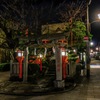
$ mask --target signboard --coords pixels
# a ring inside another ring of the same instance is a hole
[[[57,47],[56,46],[55,51],[56,63],[56,80],[62,80],[62,61],[61,48]]]
[[[88,42],[89,41],[89,37],[88,36],[84,36],[84,42]]]
[[[57,33],[61,33],[65,31],[67,26],[68,26],[68,23],[58,23],[56,24],[52,24],[42,25],[42,32],[40,33],[45,34],[50,34]]]

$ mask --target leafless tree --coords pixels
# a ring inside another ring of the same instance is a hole
[[[1,0],[1,4],[0,17],[4,19],[8,19],[12,20],[15,24],[17,24],[19,30],[25,30],[26,27],[27,29],[27,27],[36,32],[37,30],[38,32],[38,27],[39,29],[41,25],[46,23],[51,20],[52,20],[52,18],[56,15],[55,13],[59,8],[61,5],[60,3],[58,6],[54,7],[54,3],[53,1],[48,4],[49,3],[45,1],[40,3],[35,2],[38,0],[29,0],[31,2],[29,2],[26,0]],[[32,2],[34,1],[34,3]]]
[[[65,4],[65,6],[64,4],[62,8],[59,12],[59,13],[61,17],[60,21],[61,20],[65,22],[67,22],[71,19],[74,21],[78,20],[83,21],[85,21],[81,18],[86,17],[86,0],[71,0],[70,2]]]
[[[61,21],[69,23],[69,30],[70,36],[70,40],[69,40],[71,45],[73,45],[73,37],[72,28],[74,27],[73,24],[75,21],[79,21],[86,22],[86,3],[87,5],[86,0],[70,0],[69,2],[64,5],[63,6],[61,10],[59,12],[60,17],[61,15],[60,19]]]
[[[55,6],[54,0],[49,1],[49,2],[46,0],[0,0],[0,40],[2,40],[2,43],[0,43],[0,48],[4,48],[6,50],[10,49],[11,53],[11,59],[14,59],[13,55],[14,53],[15,47],[16,49],[19,45],[19,40],[17,36],[21,34],[24,35],[25,35],[26,31],[27,30],[29,34],[31,33],[37,35],[41,35],[41,25],[46,24],[53,21],[56,17],[56,13],[60,7],[61,7],[64,2],[60,3],[59,4]],[[4,32],[6,36],[4,38],[1,34],[2,30]]]
[[[56,4],[57,2],[57,0],[52,0],[48,2],[47,0],[0,0],[0,25],[2,29],[5,33],[7,37],[8,44],[12,46],[17,46],[19,44],[15,41],[18,41],[17,38],[15,38],[18,33],[26,34],[25,33],[28,28],[28,33],[37,34],[35,35],[40,35],[41,33],[41,25],[46,24],[53,21],[57,20],[57,19],[59,16],[57,14],[59,11],[61,16],[61,21],[65,22],[67,21],[71,22],[73,20],[82,20],[82,17],[84,17],[85,11],[85,2],[82,0],[72,0],[75,2],[68,3],[64,0],[60,3]],[[14,42],[12,42],[13,40]],[[13,43],[13,45],[11,44]]]

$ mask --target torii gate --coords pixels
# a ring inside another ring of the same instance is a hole
[[[56,63],[56,77],[55,84],[58,84],[54,86],[56,87],[60,88],[58,87],[64,87],[65,86],[64,83],[64,78],[66,78],[66,72],[63,70],[66,70],[64,66],[66,66],[65,62],[63,61],[65,60],[64,56],[62,59],[62,50],[57,44],[57,42],[53,44],[53,46],[54,44],[56,48],[55,49],[56,53],[55,51]],[[26,47],[24,51],[24,55],[23,68],[23,82],[27,82],[28,72],[28,55],[29,51],[28,53],[28,47]],[[65,35],[67,34],[63,34],[61,33],[60,35],[60,32],[58,36],[58,34],[54,34],[47,37],[47,35],[41,36],[36,39],[41,40],[47,38],[45,39],[55,40],[53,41],[57,40],[62,39],[67,36]],[[44,44],[44,46],[47,45],[51,45],[52,46],[52,42],[51,44]],[[35,44],[36,45],[33,44],[32,46],[38,46],[38,43],[37,45]],[[60,43],[63,44],[64,47],[64,43]],[[62,65],[63,62],[65,63],[63,64]],[[27,36],[26,38],[28,38]],[[60,44],[59,42],[58,44]],[[60,83],[60,86],[59,85]]]

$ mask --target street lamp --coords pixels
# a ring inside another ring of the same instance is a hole
[[[100,14],[96,15],[98,16],[98,19],[93,21],[89,23],[89,28],[91,24],[96,22],[100,22]]]
[[[90,44],[88,39],[87,46],[87,51],[86,49],[87,58],[86,64],[87,70],[87,78],[91,77],[90,76],[90,60],[89,62],[90,56]],[[92,0],[89,0],[88,4],[87,2],[87,36],[90,32],[90,27],[92,23],[100,21],[100,20],[92,21],[90,24],[89,19],[89,5],[90,5]],[[98,14],[98,18],[100,19],[100,14]]]
[[[98,22],[100,22],[100,14],[98,14],[98,20],[95,20],[89,23],[89,31],[91,31],[91,24]],[[99,50],[97,51],[100,51],[100,47],[99,43],[97,43]],[[92,46],[92,43],[89,44]]]
[[[98,14],[98,18],[100,19],[100,14]]]

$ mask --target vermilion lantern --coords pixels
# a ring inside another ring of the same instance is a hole
[[[23,51],[18,50],[17,52],[17,56],[16,59],[18,60],[19,64],[19,78],[22,78],[23,74],[22,76],[22,69],[23,71],[22,65],[23,59],[24,61]]]

